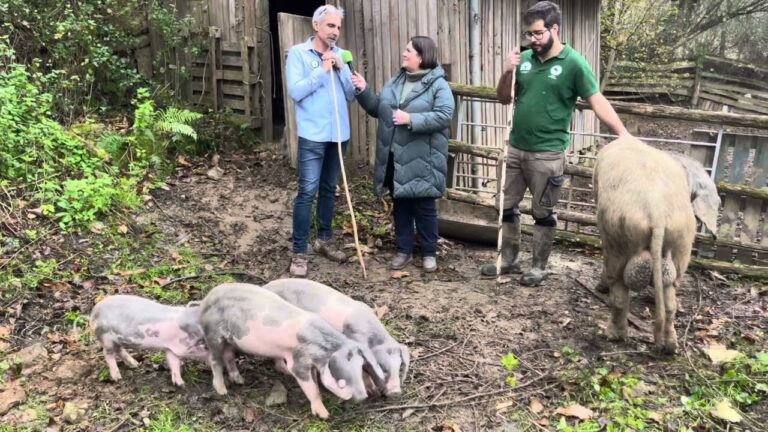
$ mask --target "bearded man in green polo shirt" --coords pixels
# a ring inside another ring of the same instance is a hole
[[[532,193],[532,213],[535,220],[532,249],[532,268],[523,274],[520,282],[525,285],[538,285],[546,276],[546,267],[552,247],[557,221],[554,208],[558,201],[561,187],[564,181],[565,151],[570,144],[569,126],[578,96],[587,101],[599,119],[619,136],[630,135],[606,98],[600,93],[597,81],[588,63],[580,54],[560,40],[561,13],[557,4],[542,0],[526,11],[523,17],[525,29],[524,35],[530,42],[530,49],[522,54],[515,49],[505,61],[503,73],[497,87],[498,100],[503,104],[511,103],[512,71],[517,68],[516,97],[512,131],[510,132],[504,189],[503,218],[502,257],[501,273],[519,273],[521,269],[518,259],[520,244],[520,216],[519,205],[527,187]],[[496,264],[485,264],[481,269],[482,275],[491,276],[496,275]]]

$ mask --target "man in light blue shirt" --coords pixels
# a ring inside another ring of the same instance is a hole
[[[332,222],[334,214],[335,194],[340,165],[336,141],[341,140],[344,153],[350,137],[348,102],[355,100],[349,67],[340,61],[340,49],[335,46],[340,34],[343,11],[329,4],[318,8],[314,13],[312,24],[316,34],[305,42],[292,47],[289,51],[286,66],[286,86],[296,106],[296,121],[298,136],[298,192],[294,203],[293,224],[293,254],[289,273],[295,277],[305,277],[307,273],[307,252],[313,201],[317,194],[316,216],[318,224],[317,238],[314,244],[315,251],[337,262],[346,262],[346,255],[336,247],[332,239]],[[334,107],[334,83],[330,80],[335,80],[335,98],[338,109],[338,127]]]

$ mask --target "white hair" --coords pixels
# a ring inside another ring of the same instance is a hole
[[[344,18],[344,10],[336,7],[332,5],[325,5],[318,7],[315,11],[313,15],[312,21],[314,22],[321,23],[324,19],[327,14],[334,14],[338,16],[342,19]]]

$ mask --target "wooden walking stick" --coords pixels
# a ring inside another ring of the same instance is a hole
[[[359,242],[355,215],[348,186],[345,170],[341,138],[339,109],[336,94],[336,87],[333,66],[329,71],[329,77],[331,81],[333,102],[335,115],[337,136],[337,145],[338,153],[346,199],[351,217],[355,247],[360,264],[362,268],[364,279],[367,279],[367,274],[361,248]]]
[[[498,226],[497,249],[496,272],[496,283],[501,284],[507,282],[502,280],[501,276],[502,254],[503,232],[504,195],[504,190],[506,178],[507,150],[507,143],[501,153],[500,163],[501,167],[500,179],[498,184],[499,192],[499,207]],[[516,71],[516,65],[512,70],[511,93],[511,97],[509,113],[509,119],[507,131],[507,138],[512,130],[515,104],[515,93]]]

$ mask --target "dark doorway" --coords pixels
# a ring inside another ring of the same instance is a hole
[[[274,94],[275,94],[272,107],[275,138],[277,140],[281,140],[285,124],[285,118],[283,94],[283,86],[281,64],[280,58],[283,54],[280,50],[279,43],[277,13],[286,13],[311,17],[316,9],[326,3],[324,0],[285,1],[273,0],[269,2],[269,23],[272,34],[272,42],[273,62],[275,70]]]

